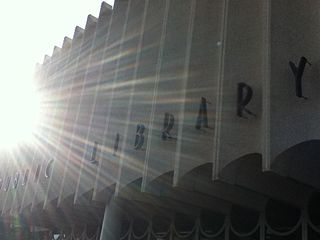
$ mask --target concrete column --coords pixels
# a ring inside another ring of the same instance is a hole
[[[226,218],[225,222],[226,220],[225,229],[225,234],[224,238],[225,240],[229,240],[230,236],[230,220],[231,222],[230,217],[230,212],[226,217]]]
[[[108,206],[106,206],[104,216],[102,228],[100,238],[100,240],[119,240],[120,238],[121,224],[121,209],[120,202],[117,198],[113,197],[110,201]]]
[[[307,240],[308,238],[308,222],[307,222],[308,220],[307,211],[306,209],[302,209],[302,222],[301,224],[302,240]]]
[[[259,234],[260,240],[265,240],[265,213],[264,211],[260,213],[260,230]]]

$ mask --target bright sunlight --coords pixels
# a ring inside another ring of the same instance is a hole
[[[48,0],[34,0],[30,1],[1,1],[0,5],[2,9],[5,9],[0,16],[0,22],[9,24],[2,24],[1,32],[0,47],[1,54],[0,59],[0,150],[14,147],[21,143],[33,143],[34,136],[41,134],[37,126],[43,125],[43,121],[39,120],[44,113],[40,113],[40,102],[33,79],[34,67],[37,62],[42,63],[45,54],[51,56],[54,45],[61,46],[64,36],[72,37],[76,25],[84,27],[86,19],[86,14],[91,13],[97,17],[102,0],[97,1],[83,0],[71,0],[67,1],[59,0],[54,1]],[[108,3],[113,4],[113,0],[107,0]],[[46,107],[42,105],[42,110]]]
[[[32,80],[26,79],[26,76],[21,76],[15,81],[7,81],[8,77],[3,77],[0,81],[1,86],[0,93],[0,109],[1,113],[0,118],[0,149],[11,148],[18,144],[26,142],[30,143],[33,139],[33,134],[35,133],[38,123],[40,115],[40,99]]]

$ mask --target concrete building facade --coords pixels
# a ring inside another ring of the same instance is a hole
[[[44,239],[99,239],[103,240],[180,239],[320,239],[320,163],[320,135],[318,106],[320,102],[318,77],[319,71],[318,43],[320,39],[319,1],[313,0],[116,0],[113,8],[102,2],[99,18],[89,15],[84,29],[76,26],[72,40],[66,36],[61,47],[55,47],[52,56],[46,56],[42,64],[37,65],[35,76],[39,91],[45,96],[45,116],[39,127],[38,147],[25,147],[13,155],[2,153],[3,166],[0,170],[0,202],[2,218],[1,238]],[[11,164],[12,157],[22,159],[20,164]]]

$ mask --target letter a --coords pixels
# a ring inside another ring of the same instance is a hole
[[[202,97],[201,96],[201,101],[198,115],[195,128],[199,130],[203,126],[205,128],[209,128],[208,124],[207,109],[207,102],[206,98]]]

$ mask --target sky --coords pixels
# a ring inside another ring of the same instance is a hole
[[[45,54],[51,55],[54,45],[61,46],[64,36],[72,37],[76,25],[84,27],[88,13],[97,17],[100,9],[101,0],[12,0],[9,1],[0,1],[1,13],[0,17],[1,23],[1,38],[0,42],[1,50],[0,61],[2,67],[2,71],[10,71],[11,75],[16,71],[21,71],[26,72],[33,71],[36,62],[42,62]],[[113,0],[106,0],[109,4],[113,4]]]
[[[98,17],[99,11],[102,0],[10,0],[9,1],[1,0],[0,5],[1,10],[0,19],[1,25],[0,29],[1,33],[0,42],[0,147],[8,142],[11,137],[13,141],[23,131],[30,132],[32,128],[25,123],[34,121],[36,115],[36,111],[38,100],[35,93],[35,87],[33,83],[33,75],[36,63],[42,63],[45,54],[51,55],[55,45],[61,47],[63,40],[65,36],[72,38],[74,29],[77,25],[84,28],[88,14]],[[107,3],[113,5],[114,0],[106,0]],[[16,130],[16,137],[14,134]]]

